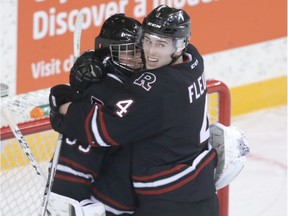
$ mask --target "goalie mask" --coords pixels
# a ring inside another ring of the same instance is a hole
[[[138,32],[141,26],[140,22],[132,18],[127,17],[123,14],[115,14],[106,20],[102,27],[99,35],[95,39],[95,50],[102,48],[110,48],[111,59],[113,63],[127,70],[132,71],[139,69],[141,69],[143,65],[142,60],[141,50],[136,45],[137,38]]]

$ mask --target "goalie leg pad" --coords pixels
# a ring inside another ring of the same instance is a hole
[[[249,152],[249,148],[248,143],[243,132],[239,129],[233,126],[227,127],[219,123],[214,123],[210,125],[210,142],[212,146],[216,149],[218,157],[218,164],[215,173],[215,181],[216,189],[218,190],[226,186],[232,182],[240,172],[243,168],[246,162],[246,156]]]
[[[79,202],[78,201],[68,197],[64,196],[51,192],[47,208],[47,212],[49,216],[104,216],[106,215],[104,207],[105,206],[101,203],[91,203],[91,201],[86,201],[86,200]]]
[[[106,216],[105,208],[103,204],[99,202],[96,203],[92,203],[91,200],[84,200],[80,202],[81,207],[82,205],[83,216]]]

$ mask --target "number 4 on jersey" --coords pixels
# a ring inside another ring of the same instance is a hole
[[[116,113],[120,118],[121,116],[121,118],[127,114],[128,114],[130,106],[133,104],[133,100],[129,99],[130,100],[125,100],[119,101],[116,105],[117,109]]]

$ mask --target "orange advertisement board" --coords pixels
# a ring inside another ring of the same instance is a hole
[[[176,0],[100,0],[87,0],[83,1],[77,0],[18,0],[18,7],[17,76],[16,94],[50,87],[60,83],[68,83],[69,79],[69,72],[73,62],[73,35],[75,18],[78,12],[83,12],[84,18],[81,45],[81,51],[94,48],[94,38],[99,32],[101,26],[108,17],[116,13],[124,13],[141,21],[152,9],[161,4],[164,3],[177,8],[182,8],[189,13],[192,21],[192,35],[191,42],[195,44],[203,54],[224,50],[241,46],[277,38],[287,35],[286,26],[286,0]]]

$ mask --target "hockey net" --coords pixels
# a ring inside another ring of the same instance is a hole
[[[1,183],[0,208],[0,215],[11,216],[38,216],[40,208],[45,185],[42,178],[37,174],[24,153],[4,119],[1,116],[1,162],[0,179]],[[48,104],[48,89],[42,90],[25,94],[2,98],[1,103],[1,108],[8,108],[13,115],[14,119],[25,138],[35,158],[47,177],[48,163],[52,156],[56,143],[57,137],[57,133],[51,130],[49,119],[46,115],[43,104]],[[210,122],[219,122],[225,125],[230,125],[230,95],[229,90],[225,84],[216,80],[208,80],[207,84],[209,96],[208,98],[209,102],[208,111],[209,109]],[[218,192],[220,203],[220,216],[228,216],[228,186]],[[43,112],[39,116],[39,106]]]

